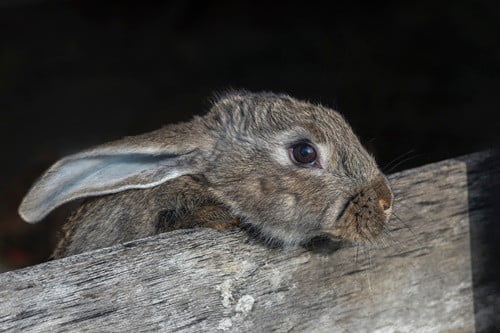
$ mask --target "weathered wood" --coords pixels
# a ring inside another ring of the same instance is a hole
[[[500,303],[491,279],[479,279],[474,286],[470,260],[478,275],[482,271],[481,264],[474,264],[470,244],[482,244],[479,232],[470,234],[487,218],[488,206],[484,201],[485,189],[500,174],[497,168],[483,166],[488,154],[483,153],[445,161],[395,174],[390,177],[396,195],[395,214],[388,231],[377,244],[361,247],[347,247],[329,254],[327,245],[314,250],[298,249],[293,250],[271,249],[254,241],[243,231],[223,233],[205,229],[174,232],[75,256],[0,275],[0,330],[29,331],[205,331],[223,330],[236,331],[393,332],[466,332],[491,329],[498,324],[494,307]],[[491,297],[481,303],[475,297],[473,290]]]

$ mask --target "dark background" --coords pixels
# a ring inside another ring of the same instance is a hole
[[[362,4],[351,1],[337,1],[328,7],[275,2],[235,1],[48,1],[0,1],[0,149],[2,156],[0,170],[0,272],[46,260],[55,242],[59,225],[68,213],[68,207],[57,210],[42,223],[33,226],[22,222],[15,212],[22,197],[36,178],[60,157],[98,143],[155,129],[168,122],[187,120],[191,115],[207,111],[212,93],[229,88],[283,92],[333,107],[342,112],[383,167],[403,154],[403,161],[392,172],[492,147],[497,125],[500,68],[499,63],[500,1],[429,1]]]

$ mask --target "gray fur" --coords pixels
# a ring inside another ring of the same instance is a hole
[[[87,200],[66,225],[64,238],[56,252],[57,258],[171,230],[158,222],[165,216],[190,224],[184,227],[205,226],[208,222],[229,221],[233,217],[259,230],[264,239],[292,246],[322,234],[355,241],[362,241],[375,237],[387,222],[389,209],[381,209],[382,200],[390,208],[393,199],[387,180],[379,170],[373,158],[362,146],[350,127],[340,114],[328,108],[297,100],[285,95],[239,91],[226,94],[216,99],[209,113],[185,123],[170,125],[149,133],[112,142],[63,159],[54,165],[30,190],[20,207],[20,215],[31,223],[40,220],[52,209],[68,201],[78,198],[98,196]],[[307,139],[318,147],[323,168],[304,168],[291,163],[287,150],[293,143]],[[200,207],[219,207],[220,212],[201,218]],[[88,160],[96,158],[103,161],[98,172],[90,167]]]

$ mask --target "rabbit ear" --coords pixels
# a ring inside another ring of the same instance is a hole
[[[19,208],[19,214],[27,222],[34,223],[39,221],[55,208],[74,199],[120,192],[125,190],[150,188],[182,175],[198,172],[195,161],[199,160],[200,151],[194,144],[186,145],[191,140],[177,140],[180,144],[166,144],[158,140],[150,140],[155,135],[143,135],[136,137],[132,137],[115,142],[106,144],[65,158],[56,163],[35,183],[23,200]]]

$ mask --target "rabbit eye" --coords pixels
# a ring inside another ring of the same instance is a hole
[[[317,153],[314,147],[307,143],[298,143],[289,148],[289,154],[292,161],[296,164],[309,167],[310,166],[319,167],[317,160]]]

